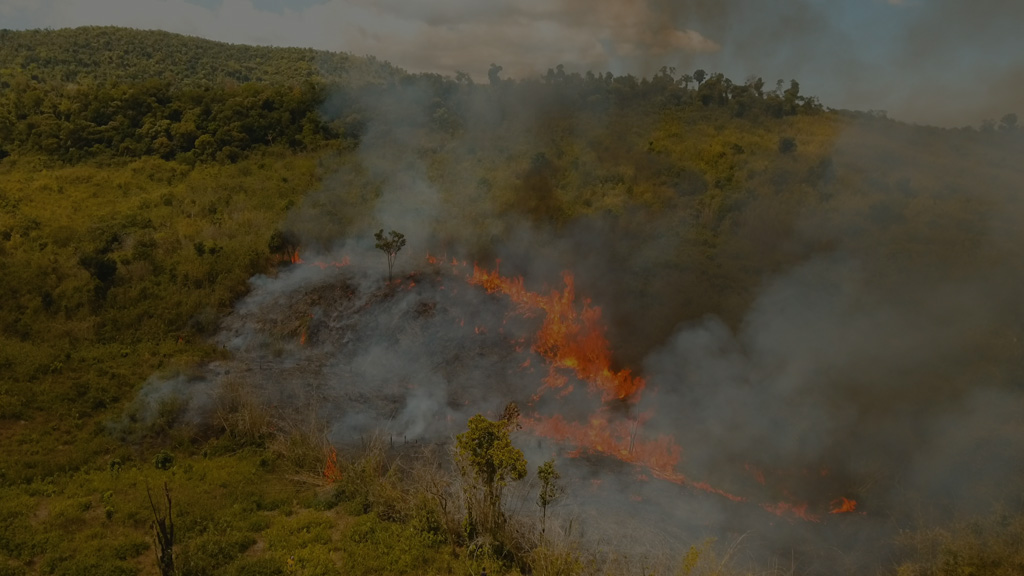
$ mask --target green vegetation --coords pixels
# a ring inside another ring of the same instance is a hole
[[[58,31],[0,32],[0,574],[157,574],[148,487],[168,486],[174,505],[176,574],[356,574],[497,573],[573,574],[601,572],[585,551],[529,537],[532,532],[504,518],[501,488],[526,476],[527,462],[510,441],[511,421],[474,417],[456,441],[464,488],[436,454],[401,460],[377,441],[341,453],[337,483],[327,484],[322,473],[329,452],[323,423],[287,430],[276,429],[269,409],[245,394],[245,382],[230,382],[218,394],[216,421],[190,422],[180,400],[164,400],[151,415],[134,412],[133,400],[151,376],[191,378],[202,364],[226,354],[208,340],[255,274],[272,274],[301,241],[328,246],[333,239],[382,231],[372,212],[386,179],[369,164],[420,169],[439,195],[438,247],[456,246],[481,259],[523,220],[554,231],[599,224],[621,241],[600,255],[624,266],[623,293],[605,296],[649,305],[609,309],[613,340],[625,341],[624,357],[638,358],[681,324],[713,313],[738,326],[766,279],[853,236],[860,242],[841,247],[864,261],[882,290],[899,290],[898,273],[912,265],[942,279],[993,272],[1024,280],[1014,219],[991,221],[990,208],[1015,201],[1007,192],[1020,182],[1024,140],[1012,114],[994,129],[952,131],[902,125],[873,115],[826,110],[793,81],[768,90],[760,77],[737,84],[721,74],[664,69],[652,78],[567,73],[559,66],[536,80],[502,80],[495,65],[486,85],[464,76],[410,75],[377,60],[305,50],[234,46],[157,32],[88,28]],[[1009,574],[1020,570],[1020,514],[1004,513],[994,522],[915,531],[906,543],[900,575]],[[969,374],[935,372],[947,390],[965,390],[979,373],[1008,390],[1024,377],[1018,318],[1008,315],[977,333]],[[725,573],[728,568],[709,544],[699,544],[682,561],[682,574]],[[551,462],[540,466],[542,515],[560,492]],[[581,275],[579,285],[600,288],[602,280]],[[499,546],[473,546],[484,532]],[[367,143],[371,127],[385,134]]]
[[[402,72],[384,62],[312,50],[263,48],[231,45],[166,33],[93,27],[70,30],[14,32],[0,29],[0,158],[15,151],[35,152],[69,162],[99,157],[159,157],[189,164],[209,160],[234,163],[248,150],[278,145],[294,150],[314,149],[325,140],[357,138],[359,118],[327,124],[321,120],[320,110],[327,102],[326,85],[358,86],[394,81]]]
[[[480,527],[485,530],[494,538],[498,538],[506,522],[502,498],[503,490],[510,481],[522,480],[527,474],[527,464],[522,452],[512,444],[509,433],[516,423],[504,420],[491,421],[481,415],[477,415],[469,420],[469,429],[456,437],[456,458],[460,466],[460,471],[467,482],[467,497],[471,503],[468,507],[468,531],[475,534]]]
[[[407,244],[403,234],[393,230],[386,237],[382,227],[374,234],[375,242],[375,248],[384,252],[387,258],[388,276],[388,282],[392,282],[392,273],[397,253]]]
[[[554,502],[565,494],[565,488],[558,482],[561,478],[559,472],[555,469],[553,458],[539,466],[537,472],[537,477],[541,484],[537,499],[537,505],[542,509],[541,528],[541,533],[546,532],[546,522],[548,509]]]

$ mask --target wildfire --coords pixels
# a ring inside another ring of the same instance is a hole
[[[308,263],[300,257],[298,249],[296,249],[291,255],[289,259],[292,264],[306,264],[320,268],[321,270],[325,270],[328,268],[339,268],[351,265],[350,257],[344,255],[341,260],[331,261],[318,260]]]
[[[330,455],[329,455],[325,464],[323,474],[325,479],[328,484],[332,484],[341,479],[342,475],[337,463],[337,458],[338,456],[336,450],[332,446]]]
[[[627,369],[615,371],[611,368],[611,351],[601,319],[601,310],[585,299],[577,303],[573,274],[563,273],[564,288],[543,294],[525,289],[523,277],[503,277],[497,268],[489,271],[474,264],[469,282],[491,293],[502,294],[510,299],[519,313],[527,317],[543,315],[542,326],[535,336],[531,349],[548,362],[548,374],[544,379],[544,388],[561,389],[558,398],[567,395],[572,388],[567,373],[571,373],[601,395],[602,400],[637,400],[647,382]],[[705,482],[692,481],[678,470],[682,449],[670,436],[661,435],[651,439],[638,438],[638,429],[651,415],[639,415],[635,420],[623,419],[612,420],[606,411],[600,411],[583,423],[567,421],[559,415],[548,417],[537,415],[524,420],[524,427],[535,434],[577,446],[569,455],[576,456],[586,453],[599,453],[647,468],[652,476],[720,496],[736,502],[746,502],[746,498],[724,491]],[[759,505],[773,514],[815,522],[820,521],[806,503],[784,502]],[[747,469],[759,484],[765,484],[764,472],[748,464]],[[454,258],[451,263],[454,268],[461,264]],[[533,397],[539,400],[542,390]]]
[[[744,469],[753,476],[756,481],[763,486],[765,483],[765,477],[763,471],[755,466],[748,463],[744,465]]]
[[[309,331],[310,323],[313,319],[314,315],[309,313],[307,319],[303,321],[300,330],[300,345],[304,346],[308,343],[309,337]]]
[[[489,271],[474,265],[470,283],[482,287],[489,293],[499,293],[509,297],[521,314],[529,317],[544,312],[543,324],[535,337],[532,349],[549,362],[549,375],[544,379],[548,388],[561,388],[569,381],[559,370],[573,371],[578,379],[601,391],[603,400],[628,399],[640,392],[645,386],[644,378],[633,376],[629,369],[611,370],[611,353],[601,320],[601,310],[585,299],[577,307],[573,275],[568,272],[563,273],[564,290],[553,290],[546,295],[526,290],[522,276],[513,278],[501,276],[498,270]]]
[[[610,421],[605,413],[594,414],[587,424],[568,422],[558,414],[547,419],[539,416],[524,420],[524,429],[560,442],[573,444],[580,448],[576,452],[577,456],[585,452],[600,453],[617,458],[622,461],[645,466],[654,477],[707,492],[717,494],[733,501],[740,502],[747,499],[719,489],[703,482],[693,482],[675,469],[681,458],[681,447],[668,435],[660,435],[652,440],[637,439],[637,428],[647,417],[642,417],[635,421]]]
[[[819,522],[820,520],[817,516],[809,512],[807,503],[780,502],[776,504],[763,504],[762,508],[770,512],[779,516],[791,515],[804,520],[812,522]]]
[[[832,509],[830,511],[831,514],[849,513],[855,511],[857,507],[857,503],[856,500],[849,499],[845,497],[841,497],[831,502]]]
[[[577,301],[574,277],[569,271],[562,274],[563,288],[541,292],[526,290],[523,277],[503,277],[497,267],[487,270],[474,264],[470,275],[467,262],[445,256],[427,255],[427,262],[440,270],[450,266],[451,273],[490,293],[506,296],[521,316],[541,318],[541,326],[528,345],[525,339],[515,341],[516,351],[522,351],[526,345],[549,365],[541,388],[534,397],[536,401],[548,390],[557,390],[558,399],[569,395],[574,388],[569,376],[574,376],[605,403],[616,400],[629,400],[631,414],[646,386],[645,379],[635,375],[628,369],[613,370],[611,348],[606,337],[600,309],[584,298]],[[693,481],[679,471],[683,449],[669,435],[640,434],[641,428],[652,416],[650,412],[628,417],[605,407],[581,422],[571,422],[560,416],[526,415],[520,420],[527,431],[575,447],[567,455],[602,454],[645,469],[644,481],[650,476],[720,496],[735,502],[748,502],[776,515],[816,522],[820,521],[807,503],[799,502],[785,494],[788,501],[761,503],[724,491],[705,482]],[[342,478],[337,463],[337,453],[332,447],[322,473],[329,484]],[[830,503],[832,515],[856,511],[857,501],[842,497]],[[758,484],[766,485],[765,471],[747,463],[744,468]],[[316,261],[308,264],[323,269],[350,265],[348,256],[335,262]],[[307,264],[296,250],[290,257],[293,264]],[[488,326],[475,325],[474,334],[487,334]],[[303,345],[308,339],[308,326],[303,326],[300,337]],[[519,369],[533,371],[528,357]],[[411,290],[418,283],[410,277],[407,286]],[[457,318],[458,325],[465,326],[464,318]],[[828,470],[822,469],[821,476],[828,476]]]

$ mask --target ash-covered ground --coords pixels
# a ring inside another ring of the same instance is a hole
[[[231,354],[231,359],[211,367],[223,377],[241,378],[272,405],[291,409],[310,408],[330,425],[329,439],[340,443],[372,433],[384,433],[406,441],[438,441],[464,429],[468,418],[478,412],[494,414],[510,401],[525,403],[540,381],[529,366],[522,365],[529,356],[530,320],[516,318],[500,301],[436,267],[403,276],[389,284],[381,276],[379,267],[368,269],[354,265],[336,268],[296,265],[282,271],[279,277],[254,280],[254,291],[225,322],[217,339]]]
[[[384,436],[396,452],[427,443],[447,445],[477,412],[495,419],[509,402],[517,402],[525,418],[559,416],[567,421],[585,423],[597,412],[613,420],[632,421],[641,411],[646,415],[636,431],[637,443],[663,437],[700,443],[701,431],[660,404],[658,382],[652,382],[639,402],[606,401],[566,372],[570,385],[556,391],[545,387],[546,360],[530,348],[543,315],[522,313],[501,296],[467,283],[465,265],[427,264],[387,282],[379,266],[313,264],[284,265],[275,277],[254,277],[252,291],[224,321],[215,339],[230,356],[205,367],[203,377],[152,384],[153,393],[185,393],[194,418],[213,418],[218,390],[229,380],[268,407],[282,421],[313,419],[327,423],[329,440],[338,447],[352,446],[371,436]],[[557,442],[526,430],[514,436],[533,468],[554,456],[570,494],[554,508],[551,526],[560,534],[579,539],[631,569],[676,562],[689,546],[712,537],[727,546],[735,545],[734,558],[762,568],[785,557],[800,573],[833,573],[837,567],[853,570],[878,562],[893,529],[887,512],[871,506],[873,479],[862,477],[860,486],[851,484],[849,476],[831,477],[825,461],[817,467],[762,467],[739,458],[695,470],[687,468],[688,445],[682,444],[683,457],[675,471],[687,480],[674,482],[608,447]],[[510,490],[510,506],[516,516],[535,516],[535,482],[528,480]],[[834,498],[855,495],[862,507],[851,514],[829,515]],[[792,507],[801,508],[811,520],[792,513]]]

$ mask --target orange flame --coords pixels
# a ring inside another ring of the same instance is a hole
[[[830,511],[831,514],[847,513],[856,511],[857,505],[856,500],[849,499],[845,497],[841,497],[831,502],[832,509]]]
[[[542,324],[530,348],[548,362],[548,373],[537,399],[545,388],[560,389],[558,396],[563,398],[573,390],[567,374],[573,374],[604,400],[637,400],[647,384],[642,377],[634,376],[629,369],[612,370],[610,348],[601,319],[601,310],[585,298],[577,305],[573,274],[563,272],[564,288],[544,294],[527,290],[522,277],[501,277],[497,267],[492,271],[483,269],[474,264],[472,274],[465,278],[471,284],[508,297],[522,316],[529,317],[543,315]],[[532,433],[577,446],[567,454],[572,458],[589,453],[598,453],[646,468],[652,476],[720,496],[736,502],[748,502],[746,498],[716,488],[705,482],[692,481],[678,471],[682,450],[670,436],[660,435],[652,439],[638,438],[638,429],[651,415],[642,413],[634,419],[613,417],[607,410],[599,410],[586,423],[568,422],[559,415],[523,417],[524,428]],[[820,522],[807,503],[782,501],[774,504],[761,503],[761,508],[778,516]],[[453,274],[462,274],[468,264],[453,257],[427,255],[427,262],[432,265],[451,264]],[[324,476],[329,484],[342,478],[333,447],[324,468]],[[831,513],[853,512],[857,502],[844,497],[831,502]],[[765,484],[765,472],[749,464],[744,467],[759,484]],[[323,269],[350,265],[346,256],[341,262],[326,263],[318,261],[311,264]],[[294,264],[304,263],[296,250],[290,258]],[[486,334],[486,326],[475,326],[474,333]],[[515,348],[520,352],[525,341],[520,339]],[[521,366],[524,370],[531,365],[528,357]],[[301,342],[306,343],[307,331],[304,327]],[[828,476],[828,470],[821,469],[821,476]],[[415,281],[409,280],[409,288],[415,287]],[[459,326],[464,325],[464,319],[458,317]]]
[[[324,468],[323,474],[325,479],[328,484],[333,484],[342,478],[342,474],[337,464],[337,454],[336,449],[332,447]]]
[[[581,306],[576,305],[574,278],[570,272],[563,273],[564,288],[561,292],[554,290],[545,295],[526,290],[522,277],[509,278],[501,276],[497,269],[489,271],[474,265],[470,283],[481,286],[489,293],[499,293],[509,297],[523,315],[530,316],[544,312],[543,324],[534,339],[533,350],[550,362],[550,372],[544,383],[552,389],[566,385],[567,379],[558,370],[570,370],[580,379],[601,391],[604,400],[631,398],[645,387],[644,379],[633,375],[629,369],[615,371],[611,370],[611,353],[601,320],[600,308],[591,306],[589,300],[584,299]]]
[[[308,315],[308,320],[303,321],[300,331],[300,345],[306,345],[308,342],[309,327],[309,323],[314,319],[314,315],[310,312]]]
[[[316,266],[325,271],[328,267],[339,268],[344,267],[350,265],[350,260],[348,256],[343,256],[340,261],[334,261],[328,262],[320,260],[311,263],[311,265]]]
[[[776,504],[763,504],[762,508],[772,513],[782,517],[791,516],[807,521],[814,522],[818,522],[821,520],[815,515],[808,511],[808,503],[803,503],[780,502]]]
[[[611,370],[611,352],[601,320],[601,310],[585,299],[577,305],[573,274],[563,272],[564,289],[543,294],[526,290],[523,277],[503,277],[497,269],[487,270],[475,265],[468,281],[492,293],[505,294],[515,305],[519,313],[527,317],[543,314],[542,326],[534,338],[532,350],[549,362],[549,373],[544,379],[544,388],[563,389],[557,396],[564,397],[571,389],[566,372],[574,373],[577,378],[588,383],[591,389],[600,391],[603,401],[637,398],[647,383],[642,377],[634,376],[629,369]],[[538,435],[577,446],[568,455],[575,458],[585,453],[600,453],[647,468],[654,477],[721,496],[735,502],[747,502],[746,498],[724,491],[705,482],[692,481],[677,470],[682,450],[671,437],[664,435],[651,439],[637,439],[637,428],[649,415],[639,417],[634,421],[626,419],[611,421],[606,413],[598,412],[585,423],[570,423],[558,415],[548,418],[541,416],[524,419],[524,428]],[[818,516],[811,512],[807,503],[782,501],[774,504],[760,504],[761,508],[779,516],[819,522]],[[764,472],[748,464],[747,469],[759,484],[765,484]],[[461,264],[451,259],[453,268]]]
[[[599,453],[614,457],[626,462],[646,466],[654,477],[703,491],[720,495],[732,501],[741,502],[747,499],[719,489],[704,482],[694,482],[676,470],[681,454],[681,448],[668,435],[660,435],[652,440],[636,439],[636,427],[644,417],[635,422],[622,420],[610,422],[605,414],[597,413],[585,424],[567,422],[559,414],[549,418],[537,417],[523,420],[524,429],[560,442],[571,443],[579,447],[574,456],[579,456],[582,452]]]
[[[338,261],[332,261],[328,262],[323,260],[318,260],[307,264],[326,270],[329,267],[338,268],[349,266],[351,263],[349,256],[344,256]],[[295,249],[290,255],[289,260],[292,264],[306,264],[308,263],[300,257],[299,250]]]
[[[744,469],[753,476],[756,481],[761,485],[765,485],[765,477],[763,471],[757,467],[748,463],[744,465]]]

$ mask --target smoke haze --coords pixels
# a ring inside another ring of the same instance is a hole
[[[680,216],[709,186],[680,170],[678,187],[660,207],[600,205],[603,182],[594,182],[593,212],[567,215],[563,189],[524,202],[522,181],[543,185],[587,171],[565,168],[557,150],[574,146],[597,165],[608,158],[600,139],[629,138],[657,124],[625,127],[600,103],[573,116],[570,104],[542,92],[537,99],[466,96],[455,119],[424,85],[338,95],[324,113],[361,115],[360,147],[291,213],[284,227],[298,239],[304,264],[287,267],[275,278],[259,277],[216,338],[234,357],[213,365],[201,380],[151,383],[145,397],[189,389],[195,411],[210,410],[212,390],[229,378],[243,379],[267,403],[293,418],[312,413],[328,422],[331,441],[342,443],[381,430],[405,443],[441,441],[460,431],[478,411],[495,417],[507,401],[517,401],[525,412],[583,422],[598,409],[620,422],[638,421],[639,442],[669,435],[682,449],[679,473],[745,499],[741,502],[660,480],[599,450],[574,460],[570,447],[524,433],[518,439],[534,464],[554,453],[577,494],[571,506],[589,520],[592,541],[606,542],[609,516],[635,521],[635,546],[661,531],[686,542],[696,537],[754,534],[746,546],[758,558],[802,545],[810,572],[836,566],[836,555],[858,568],[880,560],[889,531],[910,524],[922,502],[947,515],[977,512],[1011,496],[1021,475],[1022,345],[1021,188],[1020,141],[874,121],[850,122],[813,171],[779,168],[773,196],[751,198],[721,228],[723,238],[713,258],[690,244],[696,220]],[[530,49],[497,52],[482,39],[510,37],[538,47],[570,30],[565,51],[585,64],[648,71],[672,56],[680,66],[794,70],[811,76],[845,53],[840,80],[869,100],[883,91],[875,82],[934,54],[955,59],[956,44],[938,32],[952,20],[993,48],[1007,49],[1009,31],[980,14],[1024,15],[1014,3],[982,3],[972,15],[952,3],[875,3],[870,10],[920,11],[924,16],[872,34],[895,37],[884,60],[858,57],[856,35],[820,3],[734,2],[665,3],[443,4],[436,6],[390,2],[356,7],[419,27],[399,50],[417,67],[434,61],[437,51],[414,54],[421,41],[453,60],[444,64],[477,70],[492,60],[524,73],[534,69]],[[464,281],[472,267],[448,264],[452,258],[497,265],[505,275],[522,275],[531,291],[561,290],[563,270],[575,273],[577,293],[602,309],[617,366],[640,371],[649,385],[637,405],[607,405],[573,378],[571,394],[543,391],[544,359],[529,348],[541,318],[517,315],[508,302]],[[948,86],[950,99],[895,92],[898,102],[938,119],[1003,110],[1020,81],[1019,63],[996,59],[981,68],[996,77],[990,92],[957,99],[964,86]],[[385,286],[383,255],[373,249],[372,232],[380,228],[404,232],[410,243],[398,256],[396,286]],[[781,502],[808,504],[821,523],[808,523],[767,510]],[[930,64],[910,86],[925,93],[950,72]],[[855,497],[865,514],[830,517],[831,500]],[[449,28],[478,34],[481,50],[467,51],[443,33]],[[329,2],[297,14],[339,7]],[[427,254],[444,257],[440,264],[427,264]],[[558,216],[555,226],[536,215]],[[836,52],[816,50],[829,41]]]
[[[576,494],[565,509],[585,520],[589,542],[650,551],[705,537],[744,538],[744,549],[756,563],[797,549],[804,571],[825,573],[842,565],[854,571],[883,561],[893,530],[914,524],[921,509],[944,516],[982,512],[997,502],[1012,500],[1021,465],[1022,354],[1021,235],[1019,141],[873,121],[852,122],[831,146],[826,161],[809,173],[780,171],[779,196],[751,200],[724,232],[718,264],[689,247],[692,221],[680,220],[681,206],[704,186],[679,185],[678,198],[661,211],[629,206],[547,225],[530,212],[559,206],[521,207],[491,189],[508,184],[486,160],[496,148],[516,179],[529,179],[558,170],[548,133],[585,148],[602,146],[592,135],[615,131],[614,114],[599,106],[573,117],[556,98],[463,101],[459,129],[441,138],[446,124],[431,90],[412,85],[366,96],[355,107],[366,121],[357,152],[290,214],[286,227],[299,241],[303,264],[286,268],[275,278],[258,277],[217,338],[234,356],[210,367],[204,379],[147,386],[146,397],[190,389],[194,410],[210,409],[212,390],[229,377],[248,382],[253,392],[291,419],[314,414],[328,423],[330,440],[342,444],[379,430],[403,443],[442,441],[461,431],[472,414],[498,415],[506,402],[517,401],[526,414],[584,423],[597,411],[617,422],[635,422],[638,444],[669,436],[682,450],[676,472],[741,498],[742,502],[662,480],[609,452],[585,450],[583,459],[568,458],[575,447],[523,432],[518,439],[533,464],[554,455]],[[529,348],[542,317],[518,314],[507,300],[466,283],[468,257],[524,278],[528,290],[562,289],[562,270],[575,273],[577,293],[602,309],[617,366],[638,370],[649,384],[637,404],[606,404],[570,375],[571,392],[544,390],[545,360]],[[370,243],[377,228],[405,232],[410,246],[398,255],[397,285],[385,286],[383,257]],[[828,510],[839,496],[858,500],[860,514],[831,517]],[[798,520],[782,505],[805,505],[818,522]],[[611,534],[629,523],[635,540]],[[427,253],[443,259],[428,265]]]
[[[1017,25],[1024,17],[1019,1],[987,0],[981,2],[869,0],[839,3],[772,0],[685,1],[641,0],[558,1],[512,0],[482,3],[464,0],[424,3],[341,0],[283,0],[275,2],[240,0],[53,0],[46,2],[6,1],[0,4],[0,27],[23,28],[110,25],[165,29],[230,42],[312,47],[378,56],[409,70],[450,74],[461,70],[483,79],[491,62],[503,65],[505,74],[523,78],[563,63],[569,70],[648,75],[665,65],[687,72],[699,67],[741,79],[751,74],[763,77],[771,86],[776,79],[797,79],[829,107],[884,110],[901,120],[938,125],[974,125],[1019,110],[1024,68],[1022,39]]]

